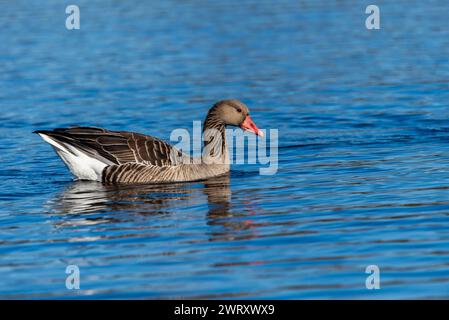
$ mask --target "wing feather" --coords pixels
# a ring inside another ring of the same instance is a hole
[[[179,155],[180,151],[169,144],[161,140],[154,137],[131,132],[119,131],[112,131],[95,127],[71,127],[69,128],[60,128],[50,131],[46,131],[47,134],[51,135],[55,138],[70,144],[85,151],[96,154],[115,164],[120,165],[128,163],[132,163],[149,164],[157,166],[165,166],[177,164],[172,159],[172,154]]]

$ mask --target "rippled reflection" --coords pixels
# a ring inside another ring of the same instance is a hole
[[[76,181],[72,183],[61,193],[49,202],[50,213],[60,215],[75,215],[79,217],[91,213],[104,213],[102,220],[113,222],[117,220],[113,217],[114,212],[130,212],[142,215],[169,214],[174,212],[177,206],[181,206],[194,196],[193,195],[202,191],[207,196],[208,208],[208,216],[212,219],[217,216],[226,216],[230,207],[231,192],[229,174],[203,182],[145,185],[105,185],[96,182],[82,181]],[[93,218],[89,215],[77,223],[91,224]]]
[[[105,210],[109,211],[130,210],[138,211],[145,214],[149,208],[154,213],[167,213],[171,201],[187,199],[192,190],[182,184],[162,185],[149,185],[109,186],[94,182],[82,181],[75,181],[53,200],[54,205],[51,212],[63,214],[74,214],[98,212]]]
[[[230,176],[228,174],[215,178],[196,183],[187,183],[144,185],[105,185],[96,182],[80,181],[74,181],[62,192],[49,202],[49,212],[55,215],[57,219],[54,223],[57,227],[71,226],[69,227],[96,225],[102,223],[118,223],[122,221],[118,214],[127,213],[126,218],[142,216],[149,216],[161,214],[177,214],[177,207],[183,207],[189,209],[189,200],[196,200],[202,193],[208,199],[204,217],[207,221],[207,225],[211,227],[209,233],[210,241],[223,240],[251,239],[257,236],[255,232],[256,225],[251,221],[250,217],[255,214],[254,209],[244,202],[234,213],[231,209],[231,199]]]

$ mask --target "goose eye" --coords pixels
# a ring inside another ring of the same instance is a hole
[[[240,108],[235,109],[237,110],[237,112],[241,113],[242,111],[242,109]]]

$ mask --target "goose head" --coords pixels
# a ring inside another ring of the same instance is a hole
[[[263,138],[263,133],[256,125],[251,118],[249,114],[249,110],[247,106],[243,103],[238,100],[223,100],[218,102],[217,102],[209,112],[209,113],[213,112],[213,115],[218,119],[219,119],[226,125],[239,127],[245,131],[251,132]]]

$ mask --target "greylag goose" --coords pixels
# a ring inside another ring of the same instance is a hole
[[[204,144],[204,150],[201,157],[193,158],[183,153],[171,145],[157,138],[133,132],[115,131],[94,127],[79,127],[59,128],[52,130],[39,130],[35,132],[51,145],[75,177],[79,180],[92,180],[107,183],[145,183],[182,182],[200,180],[224,174],[230,170],[228,151],[225,136],[225,126],[237,126],[262,137],[264,132],[260,131],[250,117],[248,107],[238,100],[223,100],[216,103],[208,112],[203,126]]]

